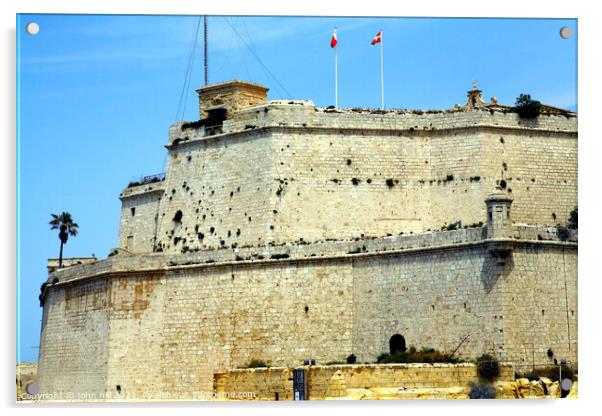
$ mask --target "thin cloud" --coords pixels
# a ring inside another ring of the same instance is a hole
[[[41,67],[62,66],[67,69],[72,65],[77,65],[132,61],[144,61],[155,62],[187,59],[190,46],[198,21],[193,16],[160,18],[141,16],[125,16],[121,17],[96,17],[73,24],[67,22],[54,30],[53,34],[64,40],[66,46],[71,44],[65,40],[75,37],[91,37],[97,39],[99,43],[92,43],[90,49],[66,50],[57,49],[61,52],[47,55],[24,56],[21,62],[26,68],[33,66]],[[246,49],[244,42],[254,48],[263,44],[285,39],[294,40],[307,40],[323,37],[327,38],[332,26],[338,22],[345,23],[340,25],[342,31],[349,32],[374,23],[368,19],[353,19],[286,17],[252,17],[210,16],[209,21],[209,52],[220,59],[222,54],[228,54],[236,60],[232,53],[238,54]],[[202,49],[202,36],[197,41],[197,47]],[[149,38],[158,43],[148,46]],[[106,48],[112,44],[115,48]]]
[[[145,60],[158,61],[172,59],[179,56],[172,52],[164,51],[150,51],[147,53],[132,52],[116,51],[106,51],[104,52],[88,52],[76,54],[63,54],[44,56],[21,60],[21,63],[28,65],[43,65],[66,64],[94,63],[112,61],[117,61],[121,62],[130,60],[137,61]]]

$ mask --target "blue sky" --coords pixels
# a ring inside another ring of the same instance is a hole
[[[18,248],[17,361],[37,360],[41,314],[38,299],[40,285],[46,278],[46,258],[58,257],[59,243],[57,232],[49,230],[50,213],[70,212],[81,228],[77,237],[69,239],[64,256],[96,256],[103,259],[117,243],[120,207],[118,195],[131,179],[164,171],[168,126],[178,118],[177,111],[198,17],[166,16],[22,15],[17,18],[18,114],[17,172],[18,182]],[[526,93],[547,104],[575,110],[577,101],[577,20],[529,19],[474,19],[287,17],[213,17],[209,18],[209,82],[242,79],[260,83],[270,87],[269,98],[312,99],[319,107],[334,104],[334,56],[329,44],[332,28],[338,26],[339,48],[339,107],[378,107],[380,103],[380,50],[369,43],[378,30],[383,29],[386,108],[438,109],[464,103],[472,80],[477,80],[486,100],[495,95],[500,103],[512,105],[519,93]],[[184,120],[198,118],[196,88],[202,85],[202,36],[199,40],[190,82],[186,90]],[[41,25],[37,36],[26,35],[24,28],[30,20]],[[565,25],[573,29],[574,36],[566,41],[559,36],[559,29]]]

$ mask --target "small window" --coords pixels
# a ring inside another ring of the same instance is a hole
[[[135,215],[136,209],[135,207],[131,207],[131,215],[133,216]]]

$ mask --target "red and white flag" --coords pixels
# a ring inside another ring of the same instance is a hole
[[[337,35],[337,29],[335,28],[333,32],[333,33],[330,44],[331,48],[335,48],[336,47],[338,42]]]
[[[375,44],[383,42],[382,41],[382,36],[381,31],[379,31],[371,42],[371,45],[375,45]]]

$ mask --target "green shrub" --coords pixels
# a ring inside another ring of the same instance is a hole
[[[541,104],[538,100],[533,100],[529,94],[521,94],[517,97],[513,111],[516,112],[521,118],[532,119],[537,118],[540,114],[541,108]]]
[[[442,230],[445,230],[450,231],[460,229],[462,226],[462,222],[463,221],[459,220],[446,226],[443,226]]]
[[[249,363],[244,367],[242,368],[262,368],[269,367],[267,363],[265,361],[258,359],[251,359]]]
[[[578,229],[578,207],[576,207],[570,212],[569,223],[569,228],[576,229]]]
[[[463,362],[462,360],[451,355],[452,354],[443,353],[432,348],[424,348],[418,352],[415,347],[411,346],[408,350],[404,352],[397,351],[392,354],[388,353],[384,353],[378,356],[377,363],[458,363]]]
[[[47,282],[43,282],[40,288],[40,292],[39,297],[40,307],[43,307],[45,303],[45,300],[43,295],[47,285]]]
[[[490,384],[484,383],[480,383],[472,386],[470,390],[469,395],[470,399],[496,399],[496,392],[495,387]]]
[[[482,379],[489,381],[493,381],[499,376],[500,372],[500,366],[498,360],[494,357],[488,354],[484,354],[477,359],[477,370],[478,376]]]

